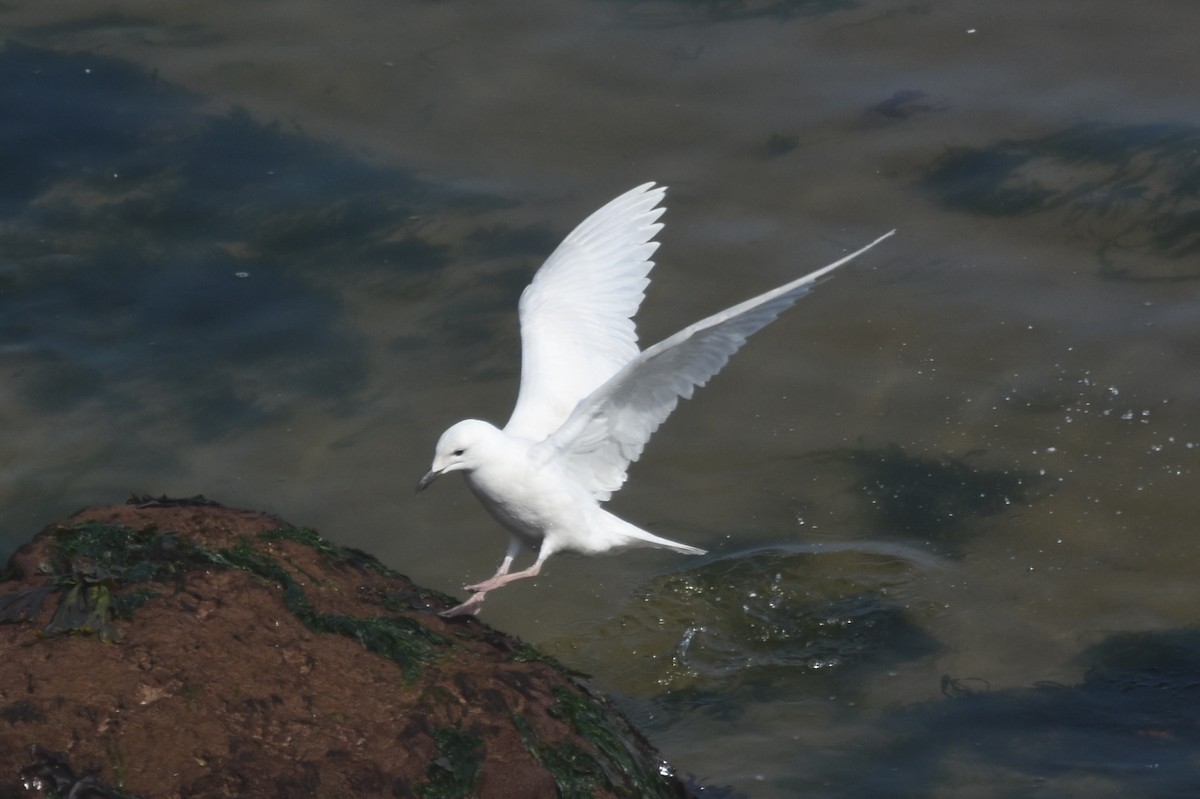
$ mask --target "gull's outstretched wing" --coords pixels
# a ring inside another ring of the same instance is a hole
[[[659,245],[651,240],[663,225],[656,221],[666,209],[658,207],[666,190],[649,182],[617,197],[587,218],[551,254],[522,295],[519,306],[522,344],[522,369],[519,395],[512,415],[504,429],[512,435],[540,441],[562,425],[576,405],[638,355],[637,336],[632,318],[642,301],[653,261],[648,260]]]
[[[893,230],[863,248],[808,275],[695,323],[646,350],[577,405],[566,422],[536,449],[536,456],[548,460],[558,459],[598,501],[605,501],[624,483],[629,462],[636,461],[651,435],[676,407],[680,398],[690,398],[696,386],[703,386],[755,332],[763,328],[810,290],[815,281],[894,234]]]

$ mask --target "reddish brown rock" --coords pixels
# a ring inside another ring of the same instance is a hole
[[[42,532],[13,556],[0,584],[0,644],[0,797],[30,795],[20,781],[58,782],[62,796],[81,779],[140,797],[421,797],[686,796],[685,790],[653,751],[608,702],[531,649],[473,619],[442,620],[435,611],[449,606],[450,599],[420,588],[361,553],[340,548],[271,516],[198,502],[162,501],[86,510]]]

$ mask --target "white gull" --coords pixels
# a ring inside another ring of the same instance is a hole
[[[628,465],[638,459],[648,439],[679,403],[716,374],[748,339],[809,291],[815,281],[891,236],[895,231],[812,273],[700,321],[640,352],[633,318],[644,297],[656,242],[665,188],[648,183],[620,195],[587,218],[552,253],[519,299],[523,365],[518,398],[512,416],[502,430],[485,421],[464,420],[447,429],[438,440],[431,468],[416,486],[419,492],[444,473],[461,471],[470,490],[511,535],[506,553],[494,577],[466,588],[472,596],[442,616],[477,614],[487,593],[515,580],[537,576],[546,560],[557,551],[595,554],[632,546],[660,547],[687,554],[704,555],[704,550],[650,534],[600,507],[625,482]],[[513,561],[524,547],[538,552],[531,567],[510,573]]]

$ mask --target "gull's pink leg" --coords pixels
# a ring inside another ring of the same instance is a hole
[[[517,580],[535,577],[539,574],[543,560],[540,559],[527,569],[510,574],[503,572],[499,573],[488,580],[478,584],[465,587],[470,591],[474,592],[478,595],[494,590]]]
[[[465,590],[473,593],[465,602],[438,614],[446,618],[464,615],[475,615],[479,612],[488,591],[503,584],[495,582],[504,579],[507,575],[513,561],[523,546],[520,540],[515,536],[511,536],[505,557],[493,577],[480,584],[465,586]]]
[[[495,574],[489,579],[477,584],[464,586],[464,589],[473,593],[485,593],[492,588],[497,586],[491,584],[503,578],[507,575],[513,560],[511,556],[506,556]]]
[[[494,576],[478,584],[466,586],[466,590],[476,593],[485,593],[505,585],[513,581],[537,576],[540,572],[541,566],[553,550],[544,545],[540,549],[535,563],[530,567],[524,570],[510,574],[509,569],[514,559],[520,552],[524,545],[515,535],[510,537],[509,545],[504,559]]]
[[[465,590],[475,593],[485,593],[493,588],[504,583],[493,585],[497,580],[506,576],[514,560],[524,547],[522,542],[515,534],[510,536],[505,556],[493,577],[478,584],[464,586]]]

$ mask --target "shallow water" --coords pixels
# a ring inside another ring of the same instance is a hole
[[[0,8],[7,45],[0,53],[0,423],[0,556],[52,518],[135,491],[208,496],[279,513],[446,591],[492,572],[505,539],[454,480],[412,497],[440,430],[462,417],[506,418],[519,371],[515,299],[539,262],[574,223],[614,194],[649,179],[671,185],[663,243],[640,329],[649,343],[710,312],[818,266],[896,226],[901,233],[821,287],[751,343],[659,432],[612,509],[655,532],[712,550],[704,559],[641,551],[603,559],[554,558],[542,579],[493,594],[485,618],[597,676],[683,772],[750,796],[1191,796],[1195,783],[1196,596],[1200,375],[1200,119],[1191,6],[1174,3],[1000,3],[740,2],[367,3],[350,6],[307,2],[238,4],[10,3]]]

